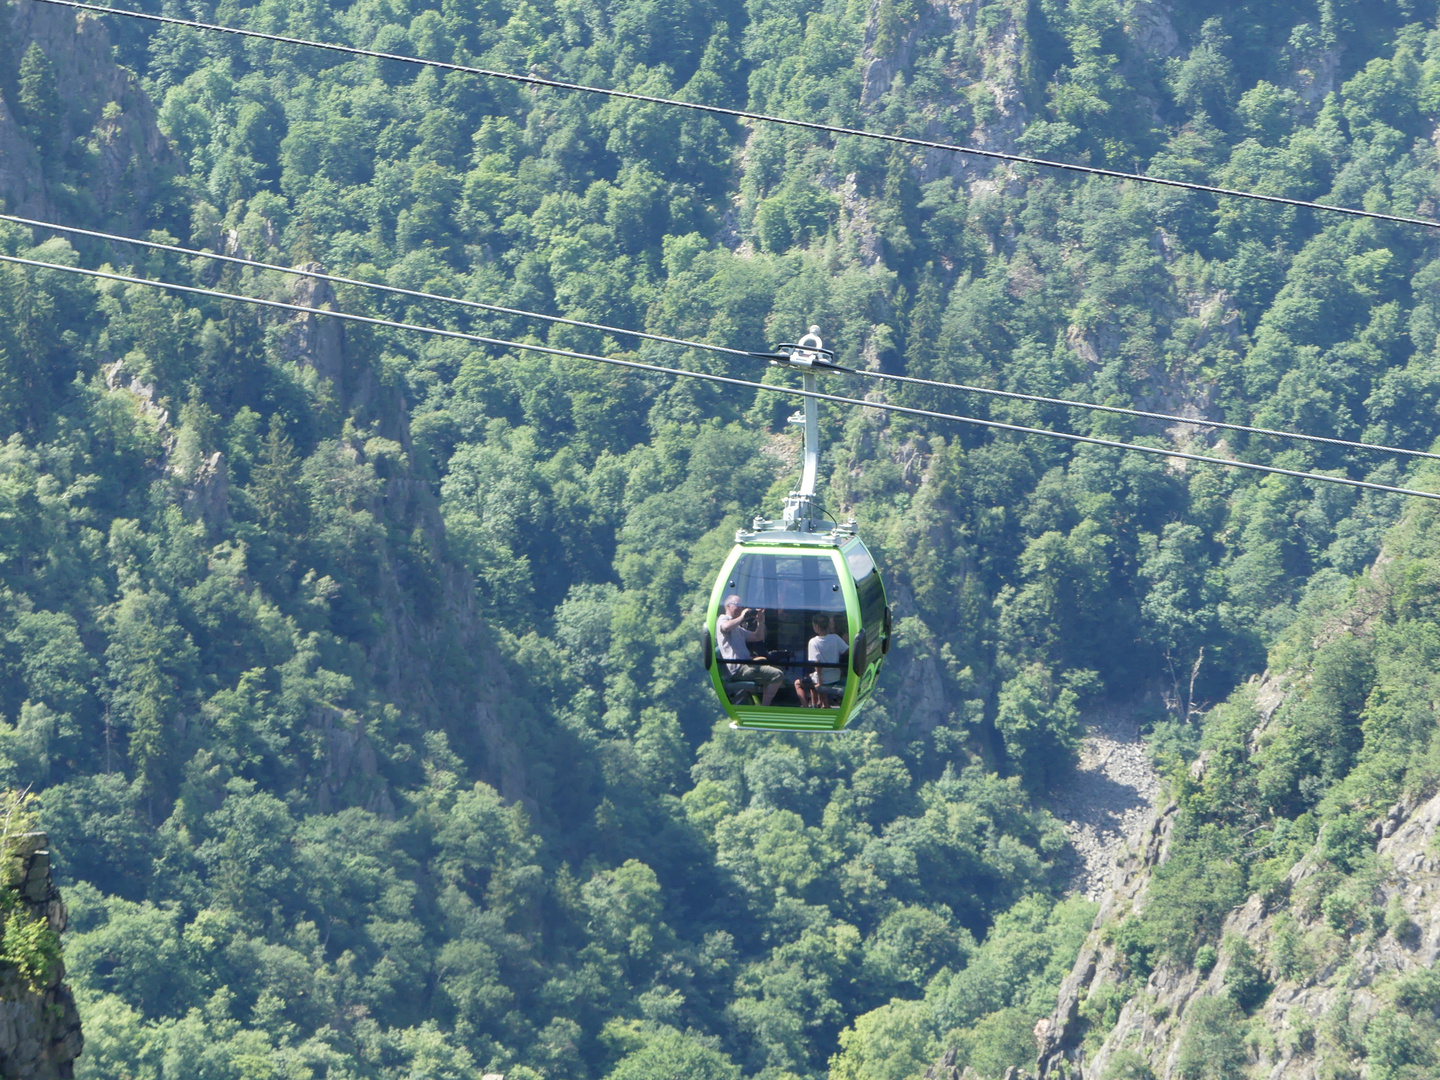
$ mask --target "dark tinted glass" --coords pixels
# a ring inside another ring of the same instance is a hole
[[[878,656],[880,643],[884,633],[885,592],[873,559],[862,543],[858,542],[845,550],[847,564],[854,578],[860,606],[860,617],[869,643],[867,650],[875,650],[872,655]]]
[[[845,605],[838,575],[830,553],[814,555],[785,555],[749,553],[740,557],[727,582],[726,596],[737,594],[743,607],[764,608],[770,611],[790,611],[803,609],[844,614]]]
[[[844,684],[850,632],[839,574],[829,552],[807,555],[748,553],[740,558],[726,582],[717,618],[726,619],[726,601],[735,596],[745,616],[742,626],[748,632],[762,635],[742,643],[752,656],[749,661],[729,662],[718,649],[716,659],[732,700],[762,701],[766,685],[779,683],[769,704],[794,707],[802,705],[801,692],[816,702],[816,695],[830,694],[825,704],[838,704],[838,691],[812,690],[812,684]],[[842,645],[829,644],[827,651],[839,653],[832,661],[817,663],[810,661],[811,641],[833,635],[840,637]],[[723,634],[717,620],[717,647]]]

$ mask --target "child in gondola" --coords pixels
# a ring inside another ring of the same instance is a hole
[[[793,684],[803,707],[823,708],[831,704],[826,688],[844,680],[844,671],[839,659],[849,651],[848,643],[834,631],[833,616],[818,614],[812,618],[813,637],[808,641],[807,658],[813,669]]]

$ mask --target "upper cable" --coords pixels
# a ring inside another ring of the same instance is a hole
[[[777,124],[835,135],[875,139],[923,149],[945,151],[1019,164],[1171,187],[1194,192],[1250,199],[1286,206],[1331,212],[1369,219],[1440,229],[1440,221],[1335,205],[1080,164],[849,127],[548,78],[536,75],[508,72],[254,30],[70,0],[34,0],[41,3],[104,14],[130,17],[159,23],[371,58],[423,65],[438,69],[541,87],[602,95],[626,100],[671,106],[735,119]]]

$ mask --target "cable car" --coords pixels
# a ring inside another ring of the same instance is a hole
[[[806,397],[803,409],[788,419],[805,429],[805,456],[800,488],[788,496],[780,522],[756,517],[751,528],[738,530],[735,544],[714,583],[702,635],[703,662],[713,688],[733,728],[810,731],[840,731],[872,691],[891,641],[891,616],[878,567],[859,536],[854,519],[844,523],[823,520],[814,498],[819,452],[817,401]],[[797,345],[780,345],[770,362],[802,369],[804,389],[815,392],[817,370],[838,370],[813,325]]]

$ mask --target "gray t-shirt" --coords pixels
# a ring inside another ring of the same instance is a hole
[[[831,665],[838,665],[842,655],[848,652],[848,645],[839,635],[833,633],[825,635],[816,635],[808,641],[808,660],[812,663]],[[819,679],[823,682],[837,681],[843,677],[843,669],[835,666],[820,667]]]
[[[748,632],[738,620],[728,631],[721,631],[719,637],[719,652],[724,659],[747,660],[752,656],[748,647]],[[727,669],[730,675],[743,674],[747,669],[745,665],[728,665]]]

